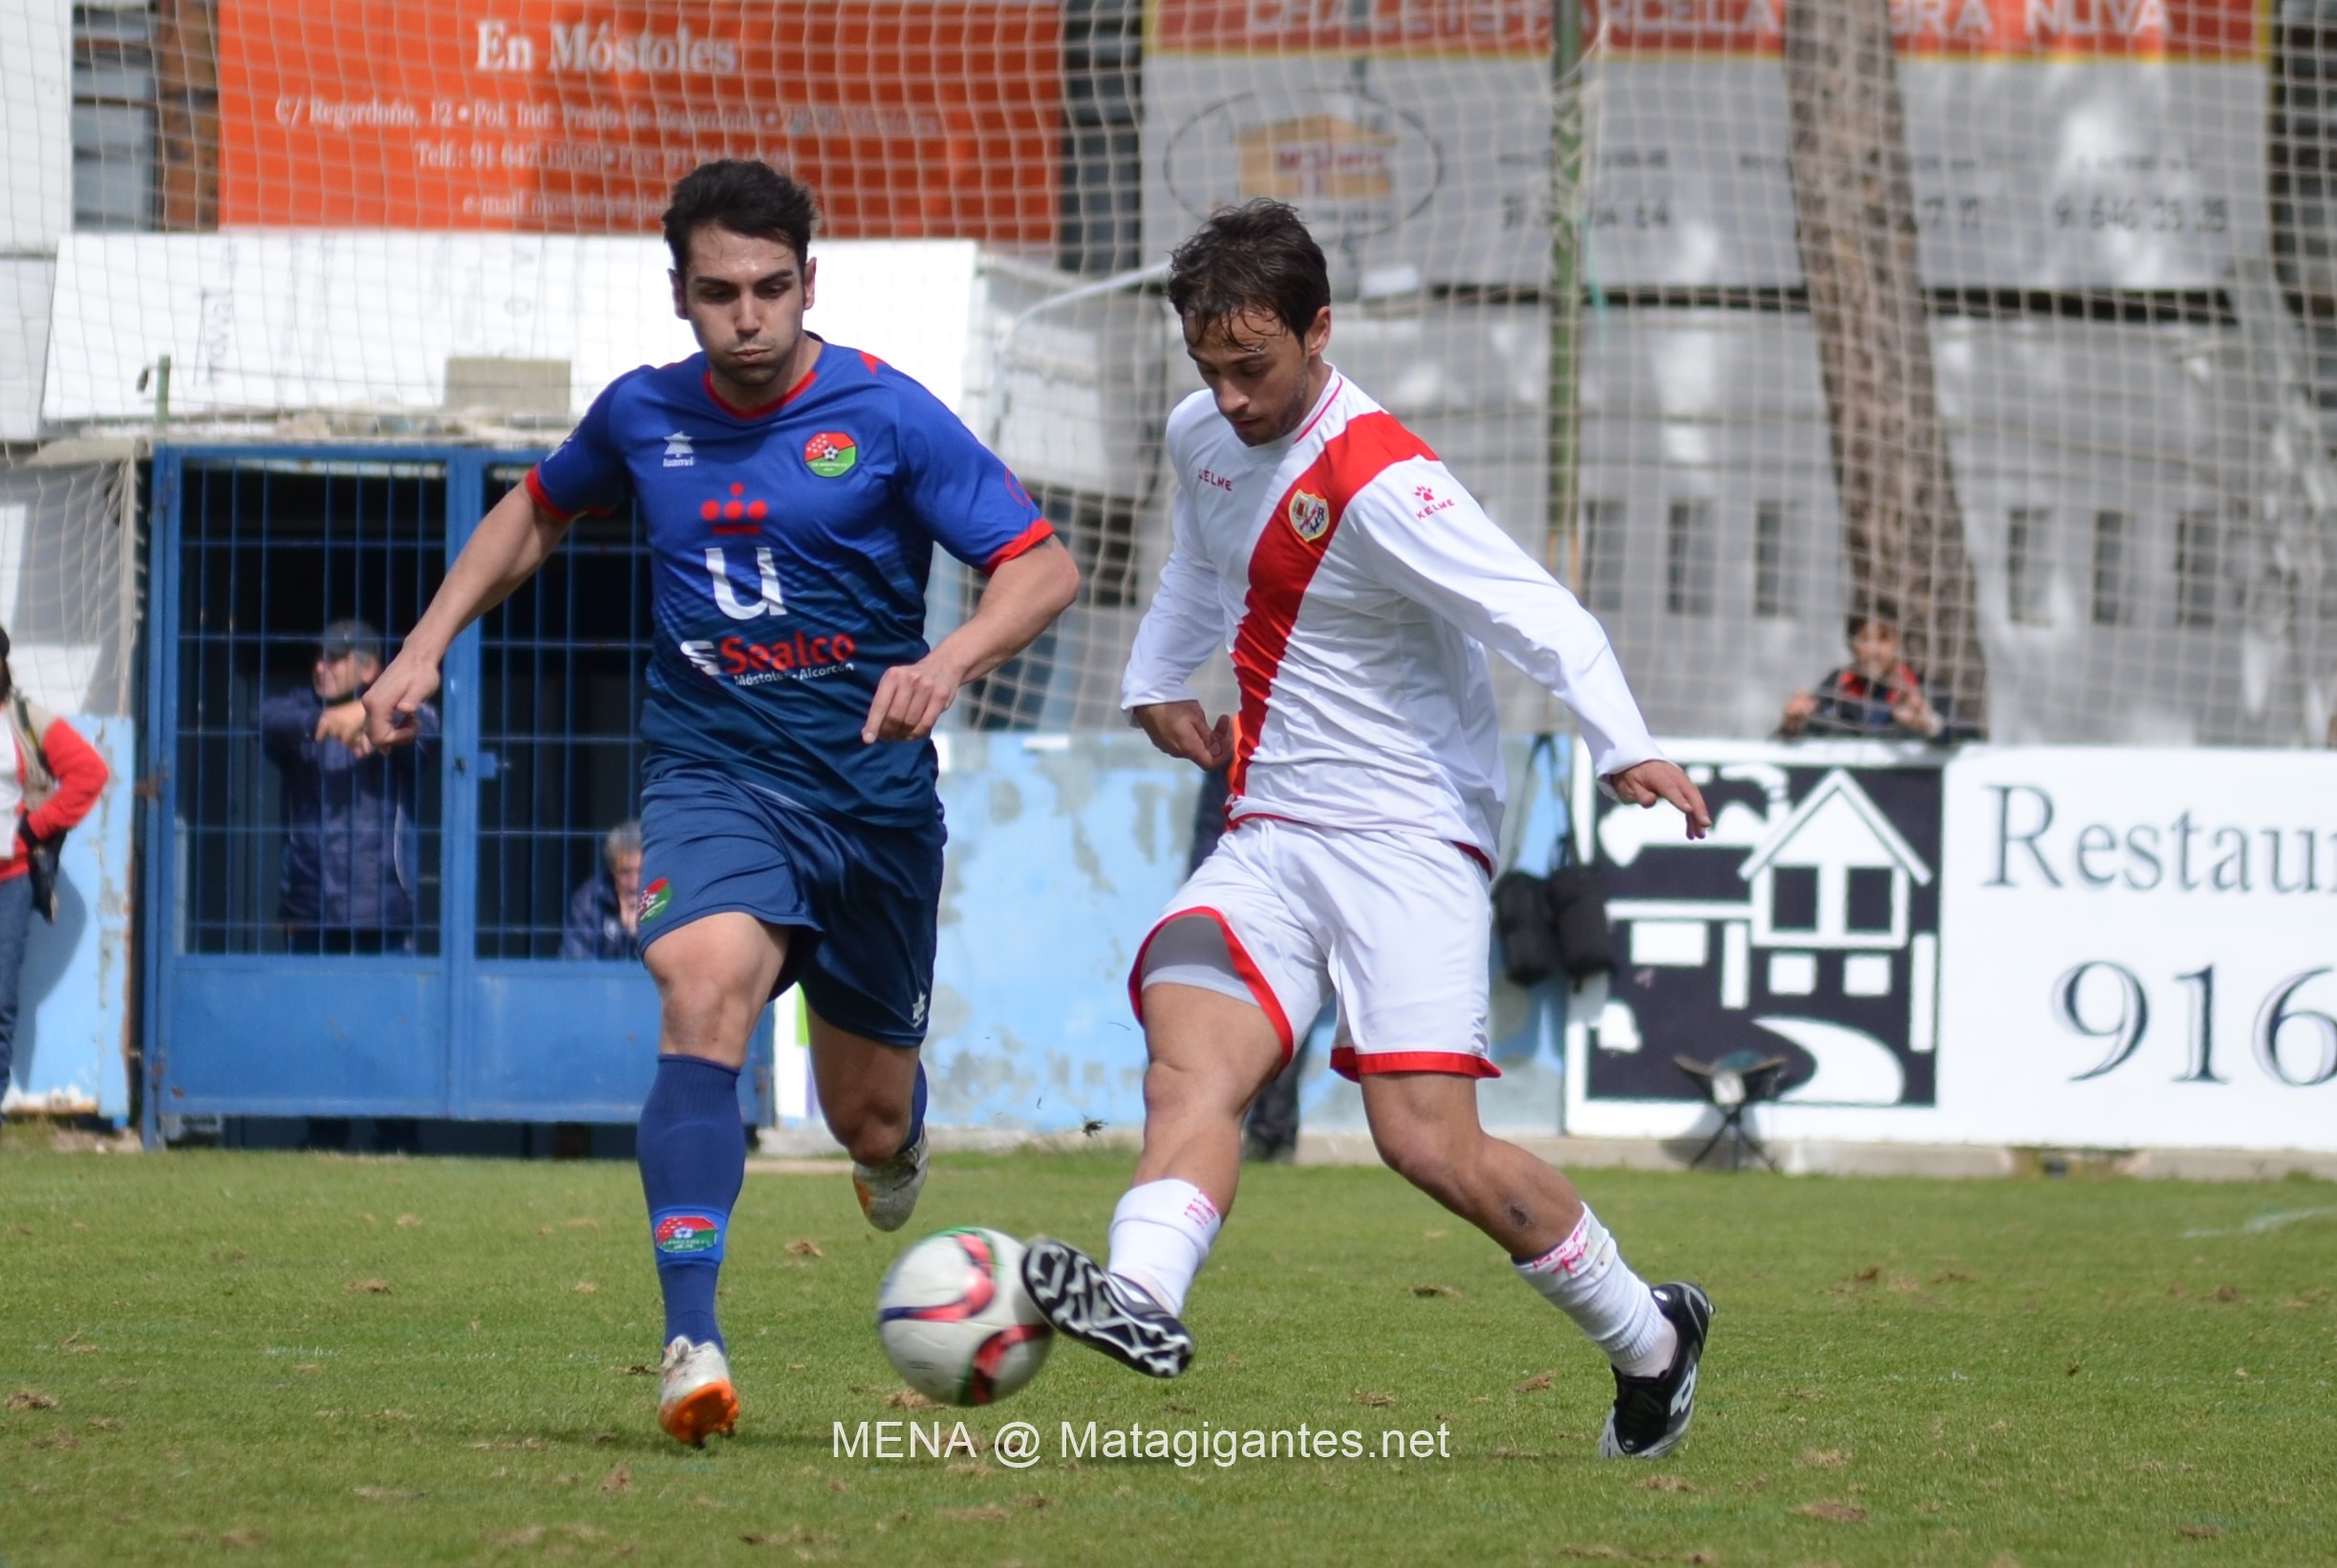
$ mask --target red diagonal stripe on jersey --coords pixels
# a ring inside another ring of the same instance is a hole
[[[1276,501],[1254,549],[1243,616],[1237,629],[1232,658],[1240,696],[1235,752],[1229,778],[1231,797],[1243,794],[1247,770],[1268,715],[1272,686],[1281,667],[1301,601],[1336,533],[1349,500],[1389,465],[1417,457],[1434,461],[1435,454],[1390,414],[1373,411],[1357,417],[1328,440],[1313,463]],[[1293,500],[1301,491],[1324,499],[1329,510],[1328,526],[1311,542],[1300,537],[1290,516]]]

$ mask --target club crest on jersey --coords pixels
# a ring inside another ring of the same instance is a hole
[[[667,468],[690,467],[696,465],[693,440],[686,432],[678,430],[666,436],[662,465]]]
[[[641,888],[636,904],[636,922],[645,924],[662,915],[670,905],[671,891],[668,880],[661,877]]]
[[[1294,493],[1287,507],[1288,520],[1294,530],[1302,541],[1310,545],[1321,539],[1329,530],[1331,524],[1331,512],[1325,498],[1301,490]]]
[[[858,456],[856,440],[847,432],[829,431],[816,434],[807,440],[804,448],[804,460],[812,472],[824,478],[839,478],[852,470],[856,464]]]

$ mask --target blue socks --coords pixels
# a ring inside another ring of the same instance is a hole
[[[678,1336],[721,1346],[723,1342],[716,1319],[716,1289],[732,1211],[742,1186],[746,1145],[737,1096],[738,1071],[697,1057],[660,1055],[654,1083],[642,1109],[637,1131],[637,1159],[648,1207],[654,1257],[666,1310],[665,1342]]]

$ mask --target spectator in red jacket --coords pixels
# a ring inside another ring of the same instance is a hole
[[[1827,673],[1814,689],[1797,691],[1786,704],[1777,732],[1780,738],[1818,737],[1924,740],[1945,744],[1970,738],[1957,722],[1946,699],[1929,697],[1917,671],[1902,660],[1898,615],[1886,600],[1870,612],[1855,612],[1847,617],[1846,634],[1854,662]]]
[[[66,722],[15,689],[7,662],[10,646],[6,629],[0,629],[0,707],[4,705],[12,745],[0,755],[0,821],[14,821],[6,860],[0,860],[0,1094],[7,1089],[12,1070],[13,1041],[30,922],[35,904],[34,856],[45,855],[44,871],[54,870],[54,852],[65,833],[84,821],[109,780],[109,769],[100,755]],[[42,912],[54,920],[54,903]]]

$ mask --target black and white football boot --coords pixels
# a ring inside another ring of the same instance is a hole
[[[1109,1275],[1080,1250],[1058,1239],[1040,1237],[1029,1242],[1020,1264],[1023,1282],[1035,1304],[1057,1330],[1149,1377],[1172,1379],[1187,1369],[1194,1354],[1194,1340],[1183,1323],[1138,1286]]]
[[[1714,1308],[1706,1294],[1695,1284],[1680,1280],[1651,1287],[1660,1310],[1677,1330],[1680,1344],[1670,1366],[1662,1373],[1640,1379],[1616,1370],[1617,1396],[1597,1450],[1601,1458],[1655,1458],[1672,1452],[1685,1437],[1693,1416],[1701,1359]]]

